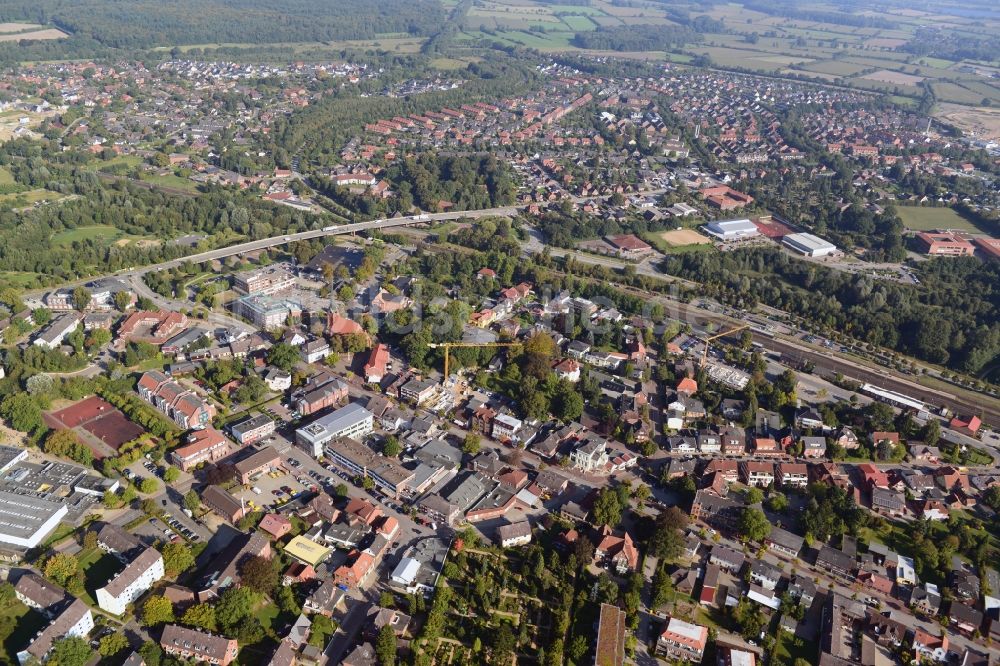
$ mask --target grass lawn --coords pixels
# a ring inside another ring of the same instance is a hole
[[[191,192],[198,192],[198,184],[192,180],[171,174],[172,175],[145,175],[141,180],[164,187],[178,189]]]
[[[34,189],[29,191],[12,194],[4,194],[0,195],[0,203],[9,203],[15,206],[22,206],[44,201],[54,201],[63,198],[63,195],[44,189]]]
[[[3,647],[0,663],[5,664],[15,664],[18,662],[13,657],[18,651],[24,648],[35,634],[47,624],[46,618],[40,613],[15,600],[0,609],[0,643]]]
[[[72,534],[77,529],[74,525],[64,522],[59,524],[46,540],[45,539],[39,547],[39,552],[45,552],[48,548],[61,541]]]
[[[28,272],[18,272],[8,271],[6,272],[0,272],[0,285],[11,286],[21,288],[33,288],[39,286],[39,282],[40,274]]]
[[[97,171],[103,168],[123,166],[130,169],[142,164],[142,158],[134,155],[121,155],[108,160],[95,160],[82,167],[84,171]]]
[[[114,556],[98,548],[87,550],[82,550],[77,556],[80,570],[84,573],[84,590],[78,592],[83,600],[92,606],[96,604],[93,594],[95,590],[103,586],[117,573],[123,568],[121,562]]]
[[[108,225],[92,225],[64,231],[58,233],[53,235],[52,240],[53,245],[58,246],[66,246],[79,241],[105,239],[112,241],[116,240],[124,235],[120,230]]]
[[[454,58],[442,57],[433,59],[430,63],[433,68],[444,70],[454,70],[463,69],[467,66],[468,62],[464,60]]]
[[[979,230],[972,222],[949,207],[897,206],[896,210],[901,220],[907,228],[917,231],[928,231],[938,229],[955,229],[973,232]]]
[[[802,639],[784,631],[778,631],[778,639],[775,645],[773,656],[777,663],[792,664],[796,659],[800,658],[809,663],[815,663],[817,656],[816,643],[807,643]]]

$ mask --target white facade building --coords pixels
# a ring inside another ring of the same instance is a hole
[[[154,548],[150,547],[145,550],[129,564],[103,588],[99,588],[96,592],[96,599],[100,608],[115,615],[120,615],[124,614],[128,606],[149,589],[164,576],[164,563],[161,554]]]

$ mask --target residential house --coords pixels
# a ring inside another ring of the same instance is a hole
[[[238,641],[205,632],[176,625],[168,624],[163,629],[160,640],[160,646],[167,654],[185,659],[211,663],[220,666],[227,666],[236,658],[238,650]]]
[[[672,660],[684,661],[690,663],[700,663],[704,655],[704,651],[708,640],[708,631],[707,627],[687,622],[678,618],[672,618],[668,620],[664,629],[657,639],[656,648],[657,654]]]

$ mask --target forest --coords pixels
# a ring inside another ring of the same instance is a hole
[[[631,218],[619,220],[602,218],[584,213],[575,213],[567,209],[549,209],[541,214],[535,221],[537,228],[544,236],[548,244],[558,247],[571,248],[583,240],[625,233],[640,234],[647,231],[659,231],[669,227],[663,222],[649,222],[641,218]]]
[[[91,39],[104,46],[116,48],[144,48],[182,44],[310,42],[349,39],[370,39],[381,33],[404,33],[427,36],[439,29],[446,17],[441,4],[435,0],[285,0],[279,4],[257,0],[175,0],[165,3],[152,0],[41,0],[33,2],[16,1],[3,3],[0,20],[14,20],[53,24],[81,39]]]
[[[594,31],[576,33],[572,43],[579,48],[621,51],[645,51],[668,50],[701,40],[699,33],[692,29],[680,26],[640,25],[602,27]]]
[[[516,191],[513,175],[506,163],[489,154],[462,156],[452,156],[429,152],[421,152],[418,156],[406,158],[387,169],[387,177],[395,186],[402,196],[408,197],[423,210],[439,212],[446,209],[467,210],[491,208],[513,204]]]
[[[1000,265],[971,258],[936,259],[920,264],[921,285],[904,285],[867,276],[848,274],[795,259],[775,249],[750,249],[721,254],[698,253],[669,257],[662,266],[669,274],[704,282],[710,295],[749,307],[761,302],[812,320],[816,324],[846,333],[871,344],[888,347],[930,362],[975,374],[985,369],[1000,353]]]

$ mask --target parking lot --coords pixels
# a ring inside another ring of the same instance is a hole
[[[234,497],[244,500],[249,507],[270,510],[276,510],[293,498],[304,492],[317,492],[322,488],[332,491],[335,486],[344,481],[332,473],[321,472],[312,467],[306,468],[297,457],[289,456],[290,449],[282,458],[281,467],[270,472],[262,473],[253,478],[248,486],[232,489]]]

